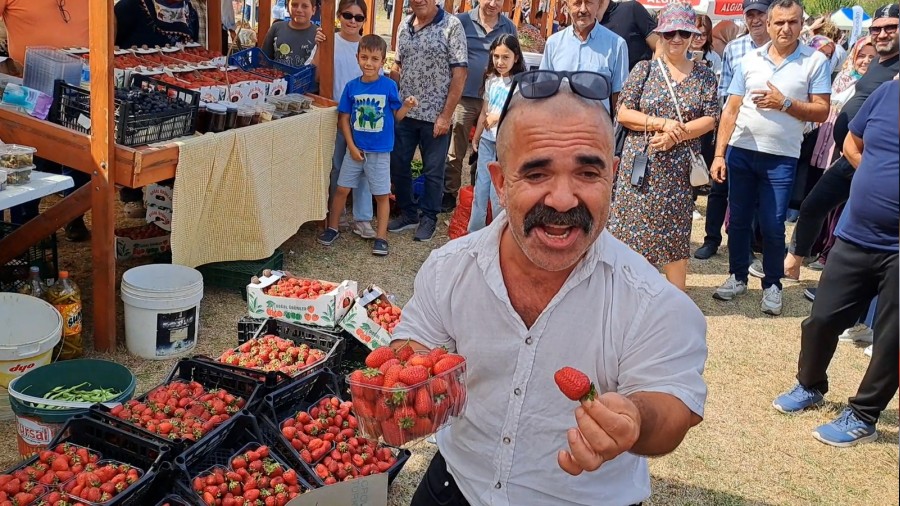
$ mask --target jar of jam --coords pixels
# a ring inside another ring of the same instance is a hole
[[[235,105],[228,105],[226,108],[225,130],[230,130],[236,128],[237,124],[237,119],[238,107]]]
[[[227,107],[220,104],[208,104],[207,109],[208,121],[207,132],[212,133],[217,133],[225,131]]]
[[[207,110],[207,104],[201,102],[198,106],[197,116],[195,119],[195,131],[201,133],[205,133],[208,128],[209,118]]]
[[[249,126],[251,125],[253,116],[255,111],[255,107],[245,107],[238,108],[236,122],[236,127],[239,128]]]

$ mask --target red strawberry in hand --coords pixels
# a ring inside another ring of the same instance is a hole
[[[554,379],[558,387],[566,397],[574,401],[581,401],[592,400],[598,395],[595,387],[588,377],[582,372],[571,367],[563,367],[554,374]]]

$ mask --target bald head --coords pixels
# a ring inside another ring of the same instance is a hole
[[[586,110],[596,111],[596,115],[591,115],[596,121],[584,122],[582,126],[585,130],[596,132],[598,136],[607,136],[610,146],[614,146],[614,132],[611,118],[605,107],[601,101],[584,98],[572,92],[567,80],[560,82],[560,88],[557,94],[545,99],[527,99],[516,93],[510,101],[504,121],[500,126],[497,135],[497,149],[498,161],[503,165],[508,152],[522,121],[528,122],[533,120],[536,112],[553,111],[555,116],[561,121],[568,119],[584,117],[571,113],[582,112]]]

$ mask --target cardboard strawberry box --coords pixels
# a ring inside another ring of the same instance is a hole
[[[152,256],[170,251],[170,233],[153,224],[148,224],[140,226],[119,229],[115,230],[116,242],[116,258],[120,260],[137,257]]]
[[[247,286],[248,316],[255,318],[275,318],[295,324],[334,328],[349,310],[356,295],[357,282],[349,280],[338,283],[294,277],[290,273],[279,271],[272,271],[266,275],[254,278]],[[316,293],[311,296],[311,292],[302,287],[315,288]]]
[[[372,351],[366,360],[367,368],[354,371],[347,378],[360,434],[369,439],[382,438],[389,445],[399,446],[434,433],[464,413],[466,401],[466,363],[464,358],[441,349],[430,352],[412,353],[410,347],[408,355],[383,347]],[[373,361],[376,354],[381,356]]]
[[[153,206],[170,210],[173,208],[173,194],[174,190],[172,186],[164,185],[153,183],[154,184],[147,185],[144,190],[144,202],[146,206]]]
[[[383,290],[374,285],[362,291],[348,312],[340,322],[341,327],[370,349],[389,345],[394,327],[400,322],[401,308],[392,304]]]

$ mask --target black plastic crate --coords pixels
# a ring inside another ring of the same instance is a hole
[[[38,266],[41,270],[41,277],[45,279],[58,277],[58,262],[57,239],[55,233],[51,235],[32,246],[21,255],[0,267],[0,292],[15,292],[20,290],[28,280],[31,266]],[[21,226],[0,220],[0,239],[10,234]]]
[[[211,286],[223,288],[240,290],[242,297],[246,300],[246,286],[250,283],[251,277],[259,275],[264,269],[277,270],[283,268],[284,255],[281,250],[277,249],[270,257],[258,260],[244,261],[218,262],[201,265],[196,268],[203,276],[205,286]]]
[[[219,367],[208,362],[186,358],[180,360],[175,366],[167,379],[157,386],[164,385],[177,380],[198,382],[208,390],[213,389],[222,389],[233,395],[239,396],[245,399],[244,409],[250,409],[262,401],[261,392],[262,386],[255,380],[250,378]],[[90,416],[95,418],[105,423],[140,436],[171,445],[174,451],[181,451],[187,447],[202,443],[206,439],[210,437],[219,428],[231,424],[237,415],[233,416],[195,442],[179,439],[170,440],[150,432],[141,427],[121,419],[117,418],[110,413],[111,409],[103,404],[96,404],[90,407]],[[141,402],[148,397],[146,393],[136,399]]]
[[[148,495],[155,480],[157,472],[167,460],[174,458],[171,446],[110,426],[84,415],[75,415],[68,421],[49,444],[49,448],[53,448],[60,444],[69,443],[85,447],[100,454],[104,460],[111,459],[140,468],[144,473],[141,478],[125,491],[103,505],[106,506],[142,506],[147,504]],[[2,474],[8,474],[32,464],[38,460],[36,456],[20,463]]]
[[[210,436],[187,449],[174,460],[175,468],[181,471],[180,491],[188,490],[184,497],[194,496],[190,486],[191,480],[216,465],[228,467],[231,457],[239,450],[251,442],[266,444],[256,418],[246,410],[234,417],[234,422],[220,427],[211,432]],[[310,482],[302,469],[297,469],[302,487],[307,490],[317,486]],[[276,459],[290,465],[290,460],[276,448],[270,448],[270,452]]]
[[[267,393],[288,383],[298,381],[313,374],[325,368],[332,368],[341,363],[345,346],[345,341],[342,337],[322,331],[314,327],[308,327],[272,319],[266,319],[261,324],[252,338],[257,338],[271,334],[293,341],[297,345],[305,344],[312,348],[319,349],[326,353],[325,359],[315,364],[311,365],[309,369],[291,377],[285,373],[276,371],[265,372],[249,368],[222,363],[215,358],[198,355],[193,358],[211,363],[218,367],[252,379],[261,383],[263,387],[263,392]]]
[[[237,326],[238,330],[237,331],[238,337],[237,341],[238,345],[242,344],[253,337],[266,320],[265,318],[253,318],[248,316],[244,316],[239,319]]]
[[[301,459],[299,452],[283,437],[280,428],[281,422],[301,411],[308,411],[314,403],[326,396],[335,396],[341,399],[346,398],[339,378],[331,370],[325,369],[301,382],[293,383],[265,396],[264,400],[259,410],[262,414],[258,421],[265,443],[276,449],[288,458],[288,463],[295,469],[305,469],[313,483],[319,486],[324,486],[324,482],[316,475],[311,466]],[[389,485],[395,479],[411,456],[410,451],[381,443],[396,453],[397,461],[388,471]]]
[[[285,74],[288,93],[309,93],[316,87],[315,78],[316,69],[314,65],[305,65],[298,68],[289,66],[269,59],[261,49],[254,47],[234,53],[229,59],[229,64],[238,66],[244,71],[258,75],[266,79],[271,79],[271,76],[256,72],[256,69],[263,68],[275,69]]]
[[[163,462],[159,467],[152,485],[146,497],[145,504],[150,505],[161,506],[168,504],[171,506],[195,506],[195,502],[174,493],[174,484],[176,480],[181,479],[182,475],[181,471],[175,467],[174,460],[177,455],[170,455],[172,461]]]
[[[191,135],[195,132],[195,121],[197,114],[201,95],[197,92],[159,81],[147,76],[134,74],[131,86],[147,90],[157,90],[166,93],[171,99],[180,98],[189,104],[188,108],[173,112],[138,114],[134,112],[134,105],[130,100],[114,99],[115,113],[115,143],[127,146],[136,146],[159,142]],[[80,132],[90,134],[90,91],[66,83],[62,80],[56,80],[54,87],[54,94],[52,106],[48,118],[52,122]]]
[[[155,506],[193,506],[195,502],[190,502],[184,498],[179,495],[175,494],[169,494],[158,502]],[[171,485],[170,483],[170,487],[174,489]]]

